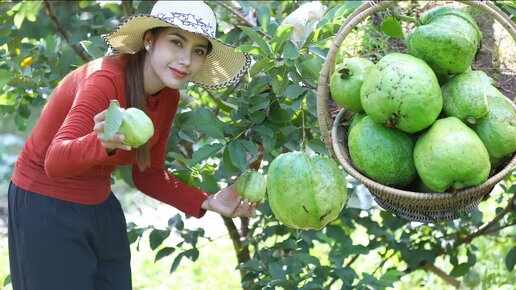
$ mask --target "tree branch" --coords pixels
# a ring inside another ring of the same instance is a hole
[[[442,279],[456,288],[459,288],[460,284],[460,282],[456,279],[450,276],[444,272],[440,269],[436,267],[431,263],[426,262],[422,267],[426,269],[440,277]]]
[[[87,62],[93,59],[89,56],[86,52],[83,47],[78,44],[70,44],[69,37],[67,32],[59,21],[55,14],[54,10],[49,0],[44,0],[43,2],[45,7],[45,11],[57,30],[62,36],[65,40],[72,48],[75,52],[83,61]]]
[[[214,2],[218,5],[222,7],[227,10],[238,18],[238,20],[244,23],[245,23],[246,26],[251,27],[256,26],[256,23],[253,23],[248,20],[242,15],[237,11],[230,7],[224,2],[226,1],[212,1]],[[258,30],[257,33],[258,33],[270,40],[273,37],[261,30]]]
[[[123,0],[122,3],[123,10],[124,12],[124,16],[129,16],[134,14],[133,0]]]
[[[250,260],[250,256],[248,247],[243,248],[242,246],[241,237],[236,226],[231,218],[225,217],[221,215],[222,218],[231,238],[237,258],[238,264],[246,262]],[[240,269],[241,280],[243,280],[245,273],[245,269]]]
[[[454,248],[456,248],[461,245],[469,242],[475,238],[485,233],[488,229],[494,225],[501,219],[509,212],[513,210],[514,206],[514,202],[516,197],[516,194],[513,194],[513,195],[509,201],[507,206],[494,217],[490,222],[486,223],[480,227],[479,228],[478,230],[462,239],[458,239],[454,244]]]

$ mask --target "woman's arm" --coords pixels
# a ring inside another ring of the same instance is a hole
[[[76,175],[110,158],[106,149],[99,139],[98,130],[94,132],[95,122],[94,117],[108,108],[110,100],[115,99],[117,95],[115,85],[109,77],[98,74],[93,74],[78,87],[73,104],[69,109],[69,111],[60,128],[54,137],[47,151],[44,164],[47,175],[52,178],[58,178]]]

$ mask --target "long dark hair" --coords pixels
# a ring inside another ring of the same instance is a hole
[[[127,54],[123,56],[127,59],[125,82],[126,108],[135,107],[147,113],[147,103],[144,92],[144,64],[147,51],[143,49],[134,54]],[[136,149],[136,155],[138,167],[143,171],[146,168],[150,166],[150,148],[148,142],[147,142]],[[164,27],[158,27],[150,30],[155,40]]]

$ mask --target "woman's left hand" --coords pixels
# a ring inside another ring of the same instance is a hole
[[[235,184],[232,185],[220,190],[218,193],[209,196],[202,205],[202,209],[210,210],[218,213],[224,216],[229,217],[252,217],[256,216],[256,208],[264,202],[250,203],[242,198],[238,193]]]

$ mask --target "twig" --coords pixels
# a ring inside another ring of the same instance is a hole
[[[65,40],[72,48],[75,52],[83,61],[87,62],[93,59],[90,57],[85,51],[83,47],[77,44],[70,44],[69,37],[67,32],[59,21],[56,16],[53,8],[49,1],[50,0],[45,0],[43,1],[45,8],[46,12],[48,16],[58,31],[63,37]]]
[[[133,14],[134,14],[133,0],[123,0],[122,3],[122,5],[124,13],[125,16],[129,16]]]
[[[513,195],[509,201],[507,206],[494,217],[490,222],[486,223],[480,227],[477,231],[472,234],[469,235],[462,239],[457,240],[454,244],[454,248],[456,248],[461,245],[469,242],[475,238],[485,233],[488,229],[494,225],[501,219],[509,212],[514,208],[514,203],[516,196],[516,194],[513,194]]]
[[[256,26],[256,23],[253,23],[248,20],[238,12],[232,8],[228,6],[225,2],[226,1],[212,1],[214,2],[218,5],[222,7],[227,10],[234,15],[242,22],[244,22],[247,26],[251,27]],[[272,36],[271,36],[263,31],[262,30],[258,30],[257,32],[268,39],[272,39]]]
[[[386,262],[397,253],[395,252],[392,253],[386,258],[382,260],[382,261],[374,271],[372,274],[373,275],[380,269],[381,269]]]
[[[460,282],[456,279],[447,274],[440,269],[436,267],[431,263],[426,262],[422,267],[432,272],[438,276],[442,279],[456,288],[459,288],[460,284]]]

